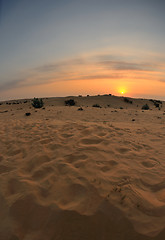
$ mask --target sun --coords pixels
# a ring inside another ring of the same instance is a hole
[[[120,94],[123,95],[125,94],[126,90],[124,88],[120,88],[122,89],[119,89]]]

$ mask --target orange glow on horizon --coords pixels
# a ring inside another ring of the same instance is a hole
[[[122,95],[123,95],[128,92],[125,87],[120,87],[119,89],[118,87],[118,92]]]

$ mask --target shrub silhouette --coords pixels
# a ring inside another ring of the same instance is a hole
[[[81,107],[76,110],[80,111],[83,111],[83,108]]]
[[[149,110],[149,108],[148,104],[146,104],[142,106],[142,109],[145,110]]]
[[[32,113],[29,112],[25,113],[25,116],[30,116],[31,114]]]
[[[124,98],[124,102],[132,104],[132,101],[127,98]]]
[[[74,99],[68,99],[70,100],[65,100],[65,105],[68,106],[74,106],[75,104],[75,103]]]
[[[156,108],[160,108],[162,104],[162,101],[158,100],[149,99],[151,100],[148,100],[154,103],[152,104],[154,104]]]
[[[95,107],[100,108],[102,107],[98,104],[95,104],[91,107]]]
[[[34,98],[32,101],[32,106],[35,108],[42,108],[44,104],[43,105],[43,100],[42,99]]]

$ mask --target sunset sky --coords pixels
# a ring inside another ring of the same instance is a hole
[[[72,95],[90,95],[111,93],[118,96],[123,95],[134,97],[165,99],[165,0],[159,0],[57,0],[0,0],[0,100],[35,97],[63,96]]]

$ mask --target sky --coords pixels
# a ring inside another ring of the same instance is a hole
[[[165,0],[69,0],[0,0],[0,100],[37,97],[44,97],[76,95],[82,95],[111,94],[119,96],[122,95],[139,98],[153,98],[165,100]]]

